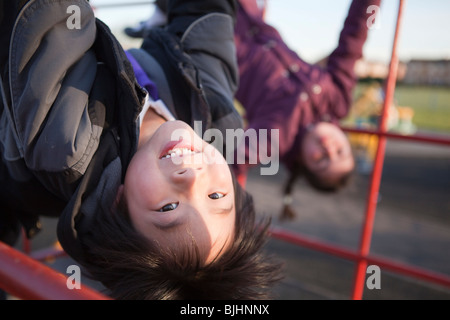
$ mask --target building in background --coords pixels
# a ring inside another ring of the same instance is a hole
[[[450,86],[450,59],[442,59],[440,60],[412,60],[408,62],[407,66],[407,70],[403,81],[405,84],[420,85],[433,85]]]

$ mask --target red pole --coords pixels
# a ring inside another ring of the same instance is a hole
[[[270,236],[276,239],[314,250],[319,251],[345,259],[353,261],[358,261],[362,258],[358,253],[352,250],[309,237],[291,232],[280,228],[272,227],[270,230]],[[376,265],[387,270],[426,281],[436,283],[436,284],[450,288],[450,277],[447,275],[425,269],[423,269],[387,259],[370,255],[364,257],[368,263]]]
[[[30,300],[108,300],[109,298],[86,286],[81,285],[81,289],[68,289],[67,284],[67,277],[51,268],[33,259],[19,251],[1,242],[0,243],[0,287],[10,294],[21,299]]]
[[[369,254],[373,227],[380,186],[385,153],[386,140],[386,136],[380,136],[374,164],[366,207],[366,212],[361,235],[359,251],[360,258],[357,263],[356,266],[352,299],[357,300],[361,300],[363,295],[367,265],[367,260],[364,258]],[[379,129],[382,132],[387,132],[387,115],[389,108],[392,103],[397,79],[398,62],[397,49],[403,5],[403,0],[400,0],[399,5],[396,28],[395,33],[388,76],[386,84],[386,93]]]
[[[340,127],[344,132],[362,134],[373,134],[379,136],[383,136],[390,139],[407,140],[413,142],[424,143],[437,144],[445,146],[450,146],[450,135],[430,135],[420,134],[406,135],[390,132],[383,132],[379,130],[366,129],[346,127]]]

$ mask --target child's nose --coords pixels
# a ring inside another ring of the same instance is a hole
[[[202,166],[197,166],[199,167],[188,167],[177,170],[172,174],[171,178],[173,182],[183,188],[189,188],[193,186],[196,182],[203,174],[204,170]]]
[[[312,156],[313,160],[317,161],[321,159],[323,156],[324,152],[321,150],[318,149],[316,150],[312,153]]]
[[[338,154],[338,148],[339,148],[337,144],[335,143],[331,143],[327,145],[326,144],[325,149],[326,151],[329,157],[329,158],[333,158],[337,156]]]

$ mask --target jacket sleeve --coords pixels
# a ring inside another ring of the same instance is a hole
[[[335,121],[346,115],[351,105],[352,92],[357,80],[354,73],[355,62],[362,57],[362,49],[368,33],[366,22],[370,16],[366,12],[369,5],[378,5],[381,0],[353,0],[340,35],[338,46],[329,57],[326,67],[310,64],[304,61],[292,50],[288,47],[277,30],[263,21],[254,0],[240,0],[235,38],[240,76],[240,82],[236,97],[244,107],[249,128],[256,129],[264,128],[269,130],[275,128],[279,130],[279,148],[280,156],[286,155],[293,146],[301,129],[317,121]],[[240,171],[251,166],[246,164],[238,166]],[[246,157],[251,151],[248,147],[245,151]]]
[[[234,107],[233,98],[237,88],[239,79],[233,32],[234,32],[232,17],[226,14],[218,13],[212,13],[201,18],[195,21],[183,35],[181,42],[185,51],[189,54],[193,62],[198,69],[204,92],[210,108],[212,122],[212,126],[221,130],[242,128],[243,124],[240,116]]]
[[[97,62],[95,54],[91,49],[96,37],[95,17],[89,4],[85,1],[61,1],[53,3],[41,1],[30,2],[25,6],[17,20],[12,36],[10,51],[10,105],[6,108],[8,119],[2,123],[7,124],[4,132],[10,132],[7,136],[14,137],[14,144],[10,138],[7,152],[23,159],[28,169],[34,174],[53,192],[67,198],[72,191],[69,186],[83,174],[98,146],[105,115],[89,97],[93,89],[97,74]],[[68,28],[68,5],[76,5],[80,10],[80,27]]]
[[[325,69],[317,68],[311,68],[310,72],[312,105],[316,114],[324,115],[328,115],[331,120],[337,120],[347,115],[352,102],[352,92],[357,82],[357,78],[354,72],[355,63],[363,56],[363,47],[366,41],[368,33],[368,29],[367,22],[372,12],[368,10],[369,6],[374,5],[379,6],[382,0],[353,0],[351,4],[339,38],[338,46],[330,55],[327,60],[327,64]]]

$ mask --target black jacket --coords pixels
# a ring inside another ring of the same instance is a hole
[[[2,159],[0,166],[0,223],[5,223],[14,215],[26,229],[29,237],[39,229],[39,215],[59,216],[58,238],[66,252],[79,261],[84,257],[78,238],[96,227],[89,223],[100,207],[107,210],[113,201],[118,187],[124,179],[127,167],[136,150],[139,135],[138,118],[147,93],[136,81],[133,70],[121,46],[107,26],[96,18],[88,2],[83,0],[30,0],[23,7],[15,20],[11,35],[7,63],[2,65],[2,101],[0,107],[0,152]],[[203,15],[199,19],[178,14],[172,17],[168,28],[154,30],[144,42],[142,49],[131,51],[141,64],[150,74],[161,71],[159,75],[154,74],[157,84],[168,83],[170,88],[166,103],[178,118],[191,124],[195,121],[202,121],[203,131],[214,126],[220,129],[241,127],[242,123],[233,106],[233,95],[238,83],[233,36],[233,19],[227,13],[235,11],[230,1],[211,1],[221,4],[227,11]],[[67,20],[70,16],[66,8],[73,5],[80,7],[81,29],[68,29]],[[176,13],[187,1],[172,1],[169,5]]]

